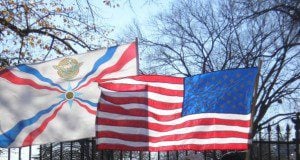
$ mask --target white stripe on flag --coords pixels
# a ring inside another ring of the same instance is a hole
[[[105,143],[114,144],[119,144],[131,146],[136,147],[144,147],[149,146],[154,147],[173,146],[182,145],[201,144],[203,145],[208,144],[219,144],[238,143],[243,143],[247,144],[248,142],[248,140],[247,139],[237,138],[218,138],[200,139],[189,139],[174,141],[166,141],[154,143],[152,142],[135,142],[122,140],[118,139],[108,138],[99,138],[97,142],[97,144]]]
[[[129,134],[149,135],[151,135],[153,137],[158,137],[174,135],[185,134],[196,132],[204,132],[223,131],[234,131],[244,133],[248,133],[249,131],[249,127],[230,126],[222,125],[207,125],[188,127],[182,128],[169,131],[162,132],[156,131],[150,129],[131,127],[112,126],[98,125],[96,127],[96,131],[110,131],[118,133]],[[147,119],[145,118],[144,120],[146,121]]]

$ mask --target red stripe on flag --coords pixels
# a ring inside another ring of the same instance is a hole
[[[26,146],[31,145],[36,138],[44,131],[49,123],[56,117],[57,113],[61,110],[63,106],[67,101],[65,101],[56,109],[55,110],[50,117],[46,118],[42,123],[39,128],[36,129],[29,133],[28,135],[23,142],[22,146]]]
[[[110,149],[117,150],[139,151],[149,151],[154,152],[163,151],[182,150],[199,150],[197,151],[206,150],[247,150],[248,148],[248,144],[238,143],[218,144],[214,144],[196,145],[192,144],[186,145],[168,146],[156,147],[146,147],[148,146],[142,147],[135,147],[127,145],[115,144],[111,144],[103,143],[99,145],[97,145],[97,149],[100,150]]]
[[[159,115],[155,113],[150,112],[143,109],[125,109],[121,107],[114,106],[101,104],[100,107],[100,111],[102,112],[106,112],[115,114],[119,114],[123,116],[127,115],[130,116],[147,117],[151,117],[155,119],[163,122],[164,121],[168,121],[177,119],[181,117],[181,113],[177,113],[170,115]],[[114,121],[116,120],[112,120],[110,121]],[[100,120],[99,122],[101,122]]]
[[[97,124],[100,125],[116,126],[125,127],[132,127],[149,129],[161,132],[165,132],[177,129],[188,127],[198,126],[221,125],[235,126],[242,127],[250,127],[250,122],[248,121],[234,120],[229,120],[213,118],[209,118],[192,120],[184,121],[183,123],[171,125],[165,125],[154,123],[148,122],[146,118],[145,121],[139,120],[130,120],[130,119],[125,121],[123,120],[116,120],[105,118],[97,118]]]
[[[129,92],[134,91],[134,92],[139,91],[147,91],[147,86],[142,84],[135,85],[129,84],[117,84],[117,85],[113,83],[101,83],[101,88],[103,88],[113,91]]]
[[[96,111],[91,109],[86,105],[85,105],[77,100],[75,98],[74,101],[78,103],[80,107],[84,108],[87,112],[93,115],[96,115]]]
[[[33,81],[29,79],[21,78],[15,75],[9,70],[6,70],[0,74],[0,78],[1,77],[11,82],[12,83],[20,85],[25,85],[30,86],[36,89],[44,89],[48,90],[55,91],[62,93],[64,92],[56,88],[52,88],[47,86],[44,86],[40,85]]]
[[[138,81],[151,82],[167,83],[178,84],[183,84],[184,80],[183,78],[179,77],[164,76],[158,75],[144,75],[142,76],[135,76],[131,77],[131,79],[138,80]]]
[[[106,95],[102,93],[101,96],[103,99],[109,102],[111,102],[117,105],[121,105],[134,103],[143,104],[150,106],[154,108],[161,109],[177,109],[182,107],[182,103],[171,103],[159,101],[153,100],[148,98],[140,97],[111,97]],[[167,108],[165,107],[168,106]]]
[[[133,59],[136,58],[136,48],[135,43],[132,43],[125,51],[115,65],[112,66],[105,69],[97,76],[92,78],[85,84],[76,89],[76,91],[79,90],[84,87],[88,85],[92,82],[102,81],[101,80],[101,78],[105,76],[105,75],[109,73],[113,73],[119,71],[129,62]]]
[[[105,83],[104,83],[103,84],[102,82],[101,87],[112,91],[124,92],[139,91],[146,91],[150,92],[157,93],[169,96],[178,96],[183,97],[184,93],[184,91],[182,90],[175,90],[159,87],[150,86],[144,85],[124,84]]]

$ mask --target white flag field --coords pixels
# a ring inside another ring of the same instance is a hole
[[[100,92],[98,85],[95,81],[101,79],[106,79],[130,76],[137,74],[137,55],[136,42],[130,44],[112,47],[105,49],[91,52],[84,54],[65,57],[42,63],[29,65],[24,64],[5,69],[0,72],[0,146],[5,148],[26,146],[36,144],[43,144],[53,142],[67,141],[91,137],[95,137],[95,121],[97,108]]]

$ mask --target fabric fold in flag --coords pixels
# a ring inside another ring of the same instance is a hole
[[[96,139],[97,149],[135,150],[146,151],[190,150],[244,150],[248,149],[250,127],[251,111],[251,105],[255,81],[258,70],[257,68],[249,68],[245,69],[235,69],[215,72],[183,78],[166,76],[152,75],[144,75],[100,81],[101,95],[97,111],[96,130]]]
[[[132,76],[137,74],[137,54],[136,43],[132,43],[124,45],[111,47],[105,49],[91,52],[84,54],[65,57],[38,64],[25,64],[5,69],[0,72],[0,147],[18,147],[31,145],[74,140],[93,137],[95,136],[95,122],[97,106],[99,100],[100,92],[96,81],[100,79],[108,79]]]

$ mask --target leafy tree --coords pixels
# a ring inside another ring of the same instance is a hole
[[[7,66],[26,62],[29,63],[37,61],[43,61],[47,59],[70,54],[75,54],[89,50],[93,50],[99,48],[104,41],[110,42],[107,36],[110,32],[110,29],[105,27],[101,22],[97,10],[100,10],[92,5],[89,0],[83,1],[76,1],[68,3],[60,0],[54,1],[32,0],[28,1],[10,0],[4,0],[0,2],[0,41],[1,45],[0,50],[0,66]]]
[[[299,10],[300,2],[293,0],[252,1],[244,0],[212,1],[184,0],[176,0],[172,5],[169,11],[164,11],[152,19],[149,24],[143,29],[140,24],[135,23],[124,37],[132,37],[131,34],[139,34],[139,41],[144,45],[140,48],[142,65],[141,65],[143,73],[152,73],[169,74],[183,76],[190,76],[196,74],[203,73],[232,68],[251,67],[256,66],[259,59],[263,61],[259,78],[258,99],[253,109],[254,116],[253,129],[254,136],[260,123],[264,125],[275,119],[283,119],[293,116],[298,111],[300,82],[300,55],[299,51],[300,45],[299,38],[300,29]],[[271,108],[279,109],[287,112],[279,114]]]

